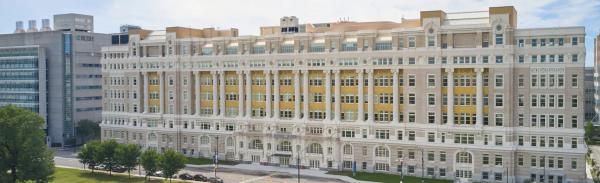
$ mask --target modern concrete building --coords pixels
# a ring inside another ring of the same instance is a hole
[[[189,156],[211,156],[216,153],[219,158],[273,166],[298,166],[323,169],[351,169],[354,161],[359,171],[395,173],[460,181],[523,182],[528,179],[537,182],[585,182],[585,155],[587,148],[583,140],[585,27],[517,28],[517,11],[512,7],[491,7],[485,11],[449,13],[442,11],[422,11],[419,19],[403,19],[398,22],[353,22],[347,21],[313,24],[299,24],[297,17],[283,17],[279,26],[261,27],[261,36],[239,36],[236,29],[223,30],[168,27],[163,31],[139,30],[129,31],[129,45],[102,47],[103,101],[102,138],[159,150],[175,149]]]
[[[30,20],[28,29],[24,31],[22,22],[16,22],[17,27],[14,34],[0,34],[0,107],[11,103],[37,112],[46,119],[47,133],[49,142],[53,145],[62,145],[68,139],[74,137],[76,122],[83,119],[88,119],[99,122],[101,118],[101,103],[102,97],[100,63],[100,47],[110,45],[110,35],[93,33],[93,17],[88,15],[70,14],[54,15],[54,31],[50,26],[50,22],[47,18],[42,21],[42,28],[38,31],[35,20]]]
[[[593,121],[597,114],[596,115],[595,109],[596,105],[595,100],[595,96],[596,92],[594,84],[595,79],[594,75],[595,71],[593,67],[585,67],[584,70],[584,91],[585,105],[584,110],[585,120],[586,124],[589,121]]]
[[[596,94],[594,95],[595,101],[595,109],[596,115],[593,119],[592,121],[596,126],[600,126],[600,35],[597,35],[595,39],[594,40],[594,87]]]

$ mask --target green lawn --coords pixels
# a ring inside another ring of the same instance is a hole
[[[378,182],[387,183],[399,183],[401,178],[400,175],[381,173],[358,172],[357,171],[356,176],[352,176],[352,172],[348,171],[336,172],[338,171],[331,171],[327,174],[342,175],[347,176],[359,180]],[[407,176],[405,174],[403,183],[420,183],[421,181],[421,177]],[[425,183],[452,183],[452,181],[450,180],[432,179],[425,178]]]
[[[169,182],[155,177],[149,181],[145,181],[143,177],[136,177],[132,176],[129,180],[127,175],[119,174],[114,174],[111,176],[107,173],[101,172],[97,172],[91,173],[90,171],[84,170],[64,168],[56,167],[55,170],[53,183],[94,183],[98,182],[107,183],[120,183],[124,182],[139,183],[158,183]],[[182,183],[182,181],[176,181],[174,180],[171,182]]]
[[[204,158],[198,158],[188,157],[187,164],[202,165],[214,164],[212,159]],[[221,160],[219,160],[219,164],[228,165],[234,165],[238,164],[237,162]]]

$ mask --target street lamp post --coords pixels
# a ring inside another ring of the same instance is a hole
[[[297,182],[300,183],[300,156],[298,152],[297,159]]]
[[[216,146],[214,158],[214,165],[215,163],[214,170],[214,174],[215,178],[217,177],[217,173],[218,161],[218,146],[219,148],[218,144],[219,144],[218,140],[218,136],[215,137],[216,141]]]
[[[300,146],[297,146],[297,164],[296,162],[297,166],[297,182],[300,183],[300,177],[301,161],[300,163],[301,150]]]
[[[421,150],[421,158],[422,172],[421,183],[424,183],[424,150],[423,148],[419,149]]]
[[[402,159],[396,159],[396,162],[398,162],[399,160],[400,164],[400,168],[399,172],[400,170],[400,174],[401,180],[400,178],[400,183],[403,183],[403,177],[404,179],[403,174],[403,158],[404,160],[403,156]]]

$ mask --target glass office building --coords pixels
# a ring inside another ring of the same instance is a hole
[[[45,108],[45,82],[46,84],[45,75],[45,57],[42,49],[37,46],[24,46],[20,47],[0,47],[0,106],[5,106],[9,104],[13,104],[19,107],[24,108],[37,113],[43,112],[41,116],[46,117]]]

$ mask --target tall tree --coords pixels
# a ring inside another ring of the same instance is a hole
[[[593,126],[592,122],[587,122],[585,126],[584,127],[584,133],[585,133],[584,135],[587,141],[591,140],[591,139],[595,134],[594,126]]]
[[[117,163],[122,166],[126,168],[128,172],[129,178],[130,180],[130,171],[134,168],[139,164],[139,158],[141,153],[140,148],[138,145],[134,144],[123,144],[125,145],[120,145],[116,150],[116,155]]]
[[[153,175],[157,170],[158,166],[158,163],[159,155],[156,150],[152,149],[148,149],[142,153],[140,158],[142,166],[144,169],[146,173],[146,177]]]
[[[171,149],[169,149],[159,157],[159,165],[158,163],[159,168],[163,173],[163,177],[168,178],[170,182],[171,181],[171,177],[177,173],[177,172],[185,167],[185,163],[186,159],[184,155],[175,151]]]
[[[11,105],[0,108],[0,177],[7,177],[1,181],[12,182],[20,182],[31,181],[40,182],[49,181],[54,170],[54,165],[52,152],[48,149],[45,143],[45,134],[43,130],[44,121],[42,117],[33,112]]]
[[[99,152],[100,147],[101,143],[100,141],[91,141],[86,144],[83,147],[76,157],[78,157],[80,162],[84,165],[84,170],[85,168],[85,164],[90,165],[92,172],[94,171],[94,168],[97,163],[97,162],[95,158]]]
[[[100,137],[100,127],[98,122],[96,122],[86,119],[82,120],[80,120],[77,124],[75,132],[77,137],[80,141],[81,143],[85,143],[89,140],[95,139],[99,139]]]
[[[109,173],[109,175],[112,175],[112,169],[116,162],[115,156],[115,152],[117,148],[119,145],[115,140],[110,140],[106,141],[103,141],[100,146],[98,155],[97,155],[96,159],[105,164],[108,169]]]

